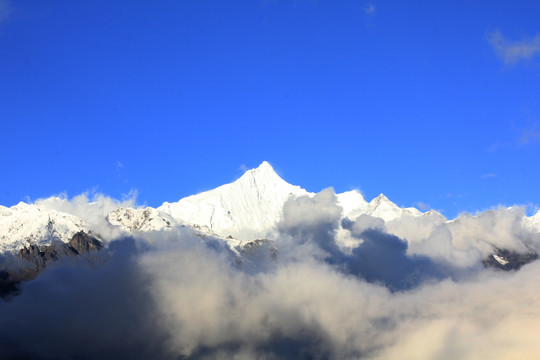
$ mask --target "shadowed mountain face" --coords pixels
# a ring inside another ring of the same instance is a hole
[[[100,250],[103,246],[101,242],[94,237],[82,231],[74,235],[68,243],[54,242],[51,245],[40,247],[36,245],[31,245],[20,250],[15,259],[11,259],[11,264],[4,269],[0,269],[0,298],[8,299],[13,295],[17,294],[19,288],[20,282],[33,280],[50,264],[70,257],[74,257],[94,252]]]

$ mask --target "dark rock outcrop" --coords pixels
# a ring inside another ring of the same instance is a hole
[[[31,245],[20,250],[18,256],[21,259],[25,260],[30,263],[37,273],[41,271],[50,263],[55,262],[67,257],[85,254],[102,248],[102,244],[95,238],[82,231],[80,231],[73,236],[71,240],[67,244],[59,242],[55,242],[48,246],[39,248],[37,245]]]
[[[101,242],[94,237],[82,231],[74,235],[68,243],[54,242],[50,245],[40,247],[36,245],[31,245],[20,250],[15,259],[11,259],[11,264],[7,267],[5,263],[2,269],[0,266],[0,298],[8,299],[19,291],[20,282],[33,280],[50,264],[70,257],[83,256],[100,250],[103,246]]]

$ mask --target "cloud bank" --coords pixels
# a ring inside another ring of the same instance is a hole
[[[480,262],[495,247],[523,251],[539,248],[540,239],[524,225],[522,208],[497,209],[474,215],[463,214],[451,223],[429,217],[411,218],[385,223],[380,219],[364,215],[354,219],[341,219],[342,211],[331,188],[311,197],[301,197],[285,203],[276,240],[279,256],[258,271],[250,271],[221,239],[201,238],[185,227],[113,240],[100,254],[102,260],[90,267],[85,263],[61,263],[49,268],[34,281],[23,284],[21,295],[0,305],[0,357],[105,359],[109,358],[216,359],[280,359],[284,358],[315,359],[498,359],[539,357],[540,353],[536,335],[540,329],[540,262],[533,262],[512,273],[485,269]],[[349,247],[340,240],[344,232],[355,242]]]

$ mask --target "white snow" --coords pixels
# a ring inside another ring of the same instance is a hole
[[[184,198],[175,203],[166,202],[157,209],[185,223],[208,227],[212,232],[224,236],[232,235],[241,240],[251,240],[255,238],[265,236],[267,232],[273,228],[280,218],[283,205],[289,197],[296,197],[309,194],[307,191],[298,186],[290,185],[277,175],[270,164],[265,161],[258,168],[248,171],[237,180],[232,183],[221,186],[212,190]]]
[[[81,230],[88,231],[89,227],[87,223],[75,216],[49,209],[43,209],[36,205],[21,202],[10,208],[0,207],[0,253],[7,252],[14,253],[29,244],[47,245],[56,239],[65,243],[70,241],[73,235]]]
[[[177,222],[169,215],[161,212],[153,208],[149,207],[142,209],[125,208],[120,207],[109,213],[106,218],[111,225],[119,226],[126,231],[158,231],[172,228]]]

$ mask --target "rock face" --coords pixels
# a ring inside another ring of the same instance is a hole
[[[32,265],[33,269],[36,271],[36,275],[46,267],[50,263],[58,261],[69,256],[75,256],[84,254],[101,249],[102,245],[100,241],[82,231],[75,234],[67,244],[59,242],[55,242],[48,246],[39,248],[37,245],[31,245],[20,250],[18,256],[21,259],[25,260]]]
[[[82,231],[75,234],[67,245],[71,251],[78,255],[100,250],[103,247],[100,241],[94,237]]]
[[[94,252],[99,250],[103,247],[100,241],[83,231],[74,234],[70,241],[66,244],[58,241],[46,246],[31,245],[20,250],[16,259],[12,259],[12,265],[4,269],[0,269],[0,297],[7,299],[18,292],[19,284],[23,281],[33,280],[42,271],[50,264],[66,258],[78,256]]]
[[[490,268],[502,270],[506,271],[515,270],[519,270],[522,266],[538,259],[538,254],[535,252],[530,252],[522,254],[515,252],[507,250],[501,249],[496,249],[496,251],[487,258],[483,260],[483,264],[486,268]]]

